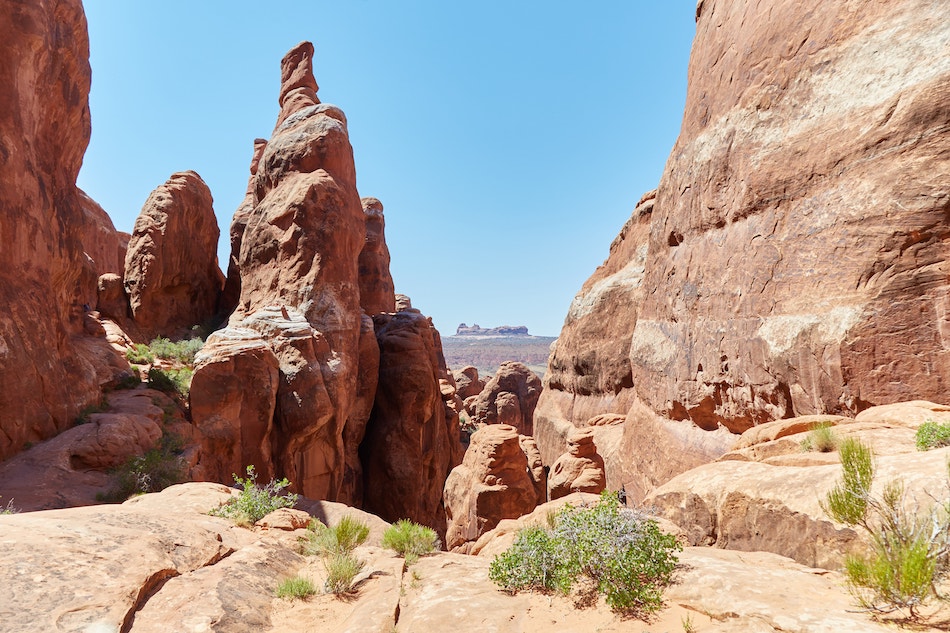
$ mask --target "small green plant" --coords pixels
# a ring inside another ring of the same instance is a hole
[[[335,554],[348,554],[367,540],[370,531],[368,526],[364,523],[347,515],[342,518],[334,527],[328,527],[317,521],[312,521],[308,528],[307,546],[304,553],[327,556]]]
[[[240,525],[252,525],[271,512],[280,508],[293,506],[297,500],[297,494],[281,494],[291,483],[285,478],[278,480],[272,480],[262,487],[257,484],[257,477],[254,465],[249,465],[246,470],[247,477],[243,478],[233,475],[235,482],[241,489],[240,494],[218,508],[212,510],[209,514],[231,519]]]
[[[435,531],[428,527],[420,525],[406,519],[401,519],[384,531],[382,539],[383,547],[394,550],[397,554],[405,558],[406,563],[410,565],[417,561],[420,556],[440,549],[440,541]]]
[[[912,620],[918,617],[918,608],[935,596],[935,583],[946,573],[948,553],[950,549],[950,523],[947,506],[934,507],[924,515],[908,511],[903,483],[897,480],[887,483],[879,497],[871,494],[874,471],[873,455],[869,447],[852,438],[841,444],[842,481],[829,492],[821,505],[826,514],[838,522],[862,528],[870,538],[870,551],[864,555],[848,555],[845,560],[845,571],[851,591],[861,606],[871,611],[884,613],[906,608]]]
[[[174,394],[178,394],[183,397],[187,397],[189,393],[191,379],[193,374],[193,370],[187,367],[175,369],[163,369],[156,367],[150,367],[148,374],[148,384],[150,388],[167,393]]]
[[[141,343],[136,343],[126,350],[126,358],[131,363],[139,365],[149,365],[155,362],[155,357],[149,346]]]
[[[327,578],[325,582],[325,591],[338,595],[351,593],[353,589],[353,582],[358,573],[363,569],[365,563],[349,553],[336,552],[327,555],[324,559],[324,564],[327,574]]]
[[[816,424],[801,443],[801,449],[805,452],[814,451],[823,453],[832,452],[836,450],[839,444],[839,440],[830,422],[824,421]]]
[[[609,606],[616,611],[634,613],[651,613],[661,608],[663,588],[670,583],[682,547],[673,536],[661,533],[656,522],[639,512],[621,507],[614,493],[606,492],[595,505],[577,508],[566,506],[558,512],[554,528],[531,527],[521,531],[510,549],[495,558],[490,566],[489,577],[507,591],[533,590],[569,592],[579,581],[592,587],[595,592],[604,595]]]
[[[928,420],[922,424],[918,428],[915,436],[916,446],[919,451],[924,451],[947,446],[950,446],[950,423],[943,423],[943,424]]]
[[[155,447],[141,456],[132,457],[112,472],[113,484],[109,492],[97,494],[97,500],[109,503],[120,503],[135,495],[160,491],[172,485],[185,481],[185,465],[182,457],[183,449],[183,441],[179,436],[172,434],[164,434]]]
[[[276,597],[286,599],[305,599],[317,593],[315,586],[312,581],[301,576],[295,576],[284,580],[280,582],[276,590]]]
[[[14,499],[10,499],[5,506],[0,505],[0,515],[9,514],[15,514],[19,512],[19,511],[13,504]]]
[[[696,633],[697,630],[694,624],[690,615],[687,615],[681,618],[681,623],[684,633]]]

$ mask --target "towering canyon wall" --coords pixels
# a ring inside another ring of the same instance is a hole
[[[0,460],[20,451],[25,443],[45,439],[70,425],[81,408],[98,399],[100,384],[111,380],[111,373],[84,359],[76,350],[85,346],[84,312],[96,299],[96,264],[83,253],[82,238],[88,223],[84,211],[87,199],[75,185],[90,136],[88,97],[90,83],[89,48],[85,17],[79,0],[1,0],[0,5],[0,144],[0,295],[3,301],[0,323]]]
[[[638,479],[643,486],[669,475],[641,470],[635,463],[651,445],[677,446],[703,460],[716,451],[717,428],[736,433],[768,420],[815,413],[854,414],[867,406],[916,398],[945,401],[950,375],[950,288],[946,240],[950,233],[950,28],[945,3],[932,0],[897,0],[883,4],[841,0],[806,5],[790,0],[761,3],[701,0],[697,7],[697,31],[690,60],[687,101],[680,135],[670,156],[649,214],[642,203],[612,246],[610,257],[576,297],[552,360],[536,420],[542,451],[549,456],[569,425],[583,426],[596,411],[626,413],[622,446],[614,460],[614,477]]]

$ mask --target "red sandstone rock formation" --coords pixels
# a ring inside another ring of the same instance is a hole
[[[191,399],[200,399],[206,375],[219,383],[210,359],[236,363],[247,347],[266,346],[277,360],[277,383],[256,391],[228,392],[227,398],[240,400],[241,406],[222,413],[219,408],[198,406],[192,417],[204,437],[202,463],[207,477],[223,481],[243,469],[240,440],[246,426],[254,437],[260,460],[266,460],[263,445],[269,445],[272,471],[291,480],[299,491],[312,498],[338,499],[344,479],[344,425],[369,410],[359,392],[358,371],[361,358],[361,315],[359,299],[358,258],[364,242],[364,218],[355,184],[355,170],[344,115],[337,107],[318,103],[312,71],[312,44],[302,42],[282,60],[281,111],[275,131],[268,143],[256,142],[251,185],[232,225],[232,244],[240,250],[234,258],[240,277],[240,297],[227,329],[211,337],[197,365]],[[223,447],[213,430],[219,426],[233,431]],[[229,348],[228,339],[240,339],[246,343]],[[230,455],[230,463],[218,463],[220,454]]]
[[[173,335],[210,321],[216,314],[224,279],[217,262],[217,244],[219,231],[213,209],[211,192],[199,175],[192,171],[175,173],[151,193],[136,220],[126,256],[124,282],[136,324],[148,338]]]
[[[538,503],[538,494],[529,467],[528,459],[522,448],[518,430],[511,425],[495,424],[484,427],[473,434],[461,465],[453,469],[445,483],[445,507],[448,524],[446,536],[446,548],[464,553],[479,537],[494,528],[504,519],[515,519],[532,511]]]
[[[246,191],[245,197],[234,214],[229,231],[231,250],[229,258],[226,282],[221,297],[221,313],[228,316],[236,308],[241,294],[240,261],[241,245],[248,218],[255,205],[256,176],[258,171],[259,163],[267,143],[265,139],[258,138],[254,140],[252,160],[250,166],[250,174]]]
[[[90,338],[85,331],[84,307],[96,303],[96,264],[84,254],[86,200],[75,183],[90,136],[88,38],[81,3],[77,0],[22,2],[2,0],[0,6],[0,107],[0,278],[0,295],[4,305],[0,319],[0,461],[23,449],[24,443],[42,440],[70,426],[81,407],[98,400],[100,386],[114,379],[111,368],[97,359],[87,360],[79,350],[109,353],[105,338]]]
[[[461,459],[458,417],[445,403],[438,380],[447,374],[441,355],[441,346],[437,332],[428,318],[414,308],[392,314],[384,313],[373,317],[380,354],[380,370],[375,402],[360,450],[364,475],[364,507],[390,522],[405,517],[432,527],[441,534],[445,534],[445,513],[442,500],[443,485],[450,471]]]
[[[122,275],[124,271],[124,265],[127,246],[127,235],[116,230],[111,219],[98,203],[83,192],[79,190],[83,216],[81,241],[84,252],[95,262],[95,268],[97,276],[109,273]]]
[[[581,492],[598,494],[606,488],[604,459],[598,454],[594,439],[593,430],[583,429],[573,433],[567,440],[567,452],[561,455],[552,466],[548,480],[548,490],[551,501],[575,492]]]
[[[385,221],[382,204],[377,198],[366,197],[361,200],[366,226],[366,237],[359,259],[359,271],[361,306],[368,315],[395,311],[395,294],[393,281],[390,272],[390,255],[385,240]]]
[[[457,389],[458,396],[464,400],[470,397],[476,396],[481,393],[485,386],[485,381],[480,379],[477,368],[471,366],[467,366],[459,370],[453,371],[453,376]]]
[[[522,363],[511,361],[503,362],[494,377],[487,383],[475,402],[473,421],[478,424],[509,424],[518,429],[521,434],[533,436],[533,416],[542,388],[540,379]]]
[[[950,352],[943,343],[947,290],[947,213],[950,208],[950,134],[946,134],[950,61],[944,51],[950,24],[931,1],[905,0],[857,10],[845,1],[808,6],[789,0],[760,5],[706,0],[700,8],[689,71],[687,103],[681,133],[663,174],[649,218],[639,209],[611,248],[611,257],[578,295],[552,359],[547,388],[536,422],[542,454],[549,457],[557,440],[598,412],[624,413],[636,397],[645,404],[643,416],[628,416],[624,431],[629,452],[618,453],[618,461],[635,465],[657,443],[636,427],[654,412],[668,419],[688,421],[700,429],[739,432],[769,420],[815,413],[853,414],[869,406],[919,396],[943,400],[950,375]],[[663,452],[694,452],[675,425],[661,420]],[[624,477],[647,489],[664,479],[627,466]],[[604,344],[611,340],[628,355],[627,364]]]

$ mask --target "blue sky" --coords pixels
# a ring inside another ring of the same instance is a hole
[[[104,207],[120,230],[129,231],[149,193],[176,171],[195,169],[210,186],[222,234],[219,261],[227,261],[227,228],[245,190],[253,138],[270,136],[278,111],[279,61],[301,39],[315,42],[315,70],[321,101],[339,105],[347,113],[361,196],[377,196],[384,203],[394,282],[448,336],[461,323],[527,325],[533,334],[557,336],[573,295],[606,256],[609,246],[643,192],[655,187],[679,130],[685,96],[687,61],[694,31],[695,0],[559,2],[465,2],[350,0],[271,3],[234,1],[85,0],[92,60],[92,136],[78,184]]]

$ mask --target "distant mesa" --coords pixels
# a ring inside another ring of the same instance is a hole
[[[456,336],[528,336],[529,332],[527,326],[510,326],[506,325],[490,329],[482,328],[477,324],[470,326],[462,322],[458,327],[456,332]]]

